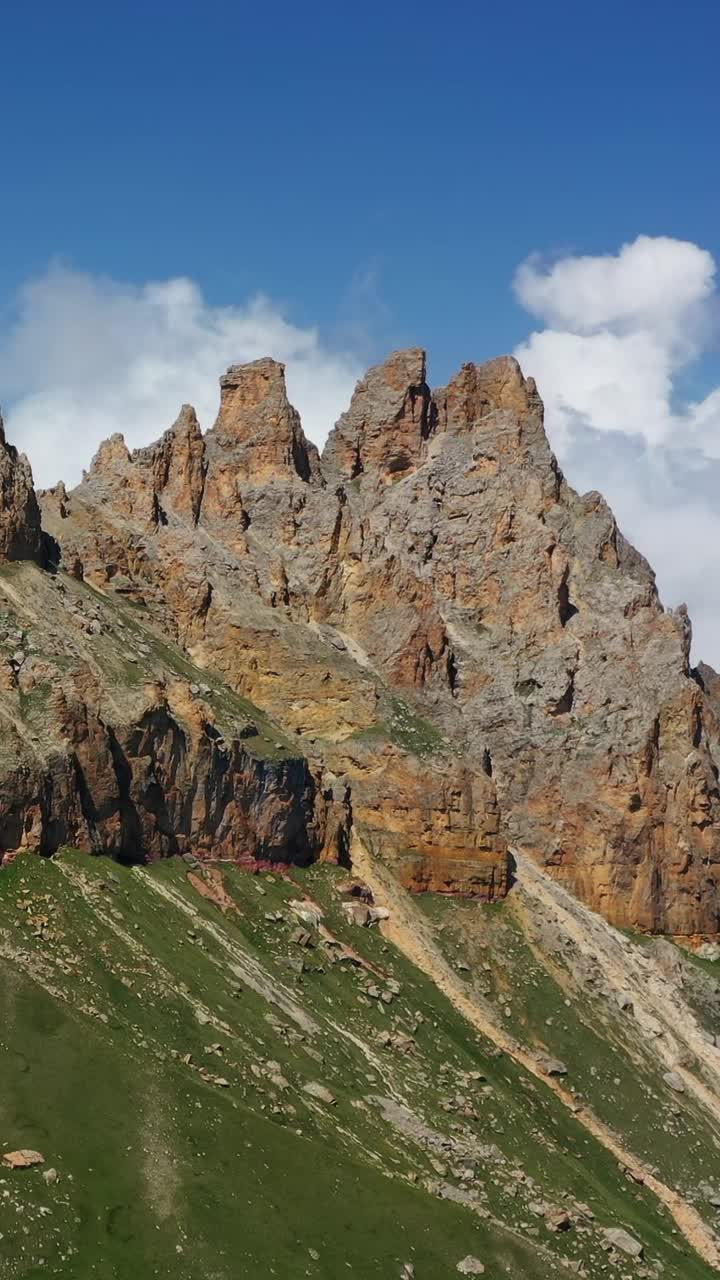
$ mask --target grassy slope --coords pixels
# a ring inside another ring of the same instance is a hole
[[[437,936],[447,957],[468,964],[467,981],[500,1009],[505,1027],[522,1043],[558,1057],[569,1066],[568,1079],[579,1101],[587,1100],[595,1113],[622,1137],[631,1151],[653,1166],[715,1225],[719,1211],[710,1201],[720,1190],[720,1145],[708,1125],[708,1116],[689,1094],[677,1095],[662,1080],[663,1071],[648,1042],[637,1034],[632,1017],[595,989],[592,980],[579,981],[570,957],[563,957],[561,947],[552,954],[532,948],[524,931],[522,913],[517,911],[512,897],[479,915],[471,903],[449,903],[427,896],[419,906],[439,927]],[[638,938],[636,945],[646,947],[653,942]]]
[[[235,904],[225,911],[199,894],[181,860],[133,871],[70,852],[51,862],[27,856],[0,876],[0,947],[5,961],[0,1008],[0,1144],[38,1148],[61,1176],[48,1188],[37,1170],[0,1173],[0,1253],[9,1279],[58,1274],[119,1280],[140,1276],[202,1277],[398,1276],[403,1262],[413,1261],[418,1279],[457,1276],[456,1262],[470,1252],[484,1260],[487,1277],[548,1278],[567,1274],[560,1263],[572,1259],[594,1274],[607,1262],[595,1227],[623,1224],[643,1240],[651,1266],[662,1263],[666,1279],[698,1280],[709,1275],[643,1188],[633,1187],[552,1096],[480,1040],[439,993],[376,933],[346,925],[334,887],[340,872],[323,866],[293,873],[293,881],[222,868],[222,883]],[[295,921],[287,903],[306,892],[323,906],[329,929],[361,952],[372,971],[332,959],[337,947],[300,948],[290,940]],[[465,1184],[456,1153],[395,1132],[376,1100],[391,1096],[411,1107],[422,1133],[463,1140],[473,1152],[474,1181]],[[596,1216],[557,1236],[528,1206],[540,1198],[560,1206],[582,1200]],[[376,1034],[386,1029],[414,1033],[416,1052],[406,1055],[380,1046]],[[437,1183],[469,1188],[481,1212],[436,1196]],[[309,1080],[326,1085],[338,1100],[332,1108],[302,1093]],[[387,1005],[364,992],[370,982],[386,989],[390,978],[401,992]],[[483,1082],[468,1081],[467,1070],[482,1072]],[[271,1082],[280,1072],[288,1087]]]

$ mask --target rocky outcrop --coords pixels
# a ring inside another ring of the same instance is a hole
[[[395,353],[383,365],[372,369],[358,385],[348,412],[341,417],[331,436],[323,460],[331,470],[337,470],[347,482],[369,471],[384,480],[402,477],[418,465],[432,427],[430,391],[426,383],[425,351],[416,348]]]
[[[177,853],[222,856],[245,862],[306,862],[320,857],[341,861],[349,841],[350,811],[341,788],[335,791],[320,763],[311,764],[297,736],[294,741],[260,711],[232,693],[218,677],[206,677],[171,640],[146,625],[147,610],[119,595],[104,597],[73,574],[44,571],[30,561],[0,567],[0,779],[0,863],[27,849],[49,854],[66,844],[135,862]]]
[[[422,350],[396,353],[362,380],[319,460],[286,397],[282,367],[271,360],[232,368],[223,380],[219,420],[203,440],[188,409],[159,445],[130,455],[116,440],[104,448],[84,483],[68,497],[43,499],[47,526],[94,585],[132,595],[202,665],[220,670],[233,688],[265,707],[299,738],[305,752],[350,791],[354,820],[385,834],[377,838],[406,884],[494,896],[507,886],[507,848],[518,847],[548,867],[557,878],[616,923],[683,934],[720,931],[720,730],[709,683],[690,670],[688,616],[663,610],[650,567],[623,537],[601,496],[573,492],[548,446],[538,392],[511,357],[463,367],[444,389],[429,391]],[[394,689],[438,737],[431,755],[389,748],[386,711]],[[359,741],[375,744],[359,757]]]
[[[47,552],[42,532],[40,512],[33,485],[31,468],[27,458],[6,441],[4,425],[0,415],[0,561],[33,560],[43,565],[46,561]]]
[[[345,779],[352,801],[352,824],[367,846],[392,867],[403,886],[413,892],[462,893],[488,903],[504,897],[511,883],[511,861],[499,836],[499,813],[494,791],[487,778],[459,761],[436,761],[433,768],[413,756],[385,747],[370,786],[358,764],[357,756],[347,750]]]
[[[242,863],[304,863],[313,859],[347,862],[353,821],[380,846],[406,883],[452,889],[459,868],[475,896],[491,901],[504,892],[508,859],[498,828],[494,789],[484,776],[472,781],[466,769],[458,785],[455,763],[443,749],[438,733],[382,690],[382,684],[310,629],[287,626],[286,677],[267,675],[268,690],[280,683],[287,699],[291,672],[307,672],[318,684],[312,695],[299,678],[281,725],[231,691],[225,682],[191,665],[186,654],[148,623],[148,607],[128,601],[127,579],[119,592],[96,593],[75,574],[47,573],[26,562],[0,578],[0,709],[6,730],[0,742],[0,861],[32,848],[49,854],[66,844],[136,862],[177,853],[231,858]],[[318,740],[317,731],[343,718],[345,741]],[[256,687],[266,687],[257,656],[263,652],[261,629],[254,638]],[[49,498],[70,519],[73,500],[56,490]],[[231,618],[225,622],[235,644],[219,656],[237,660],[239,649]],[[294,716],[303,730],[290,736],[285,729]],[[275,647],[265,661],[277,662],[279,635],[274,632]],[[402,794],[391,813],[385,800]],[[417,757],[432,750],[432,765]]]
[[[360,557],[363,568],[346,581],[341,602],[342,624],[382,669],[423,695],[450,738],[463,744],[465,758],[493,769],[506,838],[542,861],[575,892],[618,923],[682,933],[718,930],[719,800],[717,782],[718,734],[715,713],[689,670],[689,625],[685,613],[665,613],[658,599],[652,571],[621,534],[600,495],[577,496],[565,481],[546,441],[540,399],[515,362],[506,358],[481,367],[465,366],[448,387],[434,394],[433,430],[421,464],[396,485],[377,484],[377,473],[362,474],[347,492],[355,531],[345,554]],[[337,450],[331,437],[325,456],[335,465]]]
[[[338,860],[347,842],[347,811],[334,806],[303,755],[262,756],[241,735],[226,738],[181,682],[168,689],[162,680],[147,685],[143,709],[132,721],[110,723],[99,707],[100,689],[86,685],[81,696],[66,679],[51,694],[44,723],[46,735],[53,743],[42,761],[29,755],[19,739],[16,766],[4,769],[0,811],[0,859],[28,849],[50,854],[67,844],[133,863],[183,853],[231,858],[242,863],[273,862],[305,864],[323,855]]]
[[[231,366],[220,380],[221,398],[220,410],[214,427],[207,439],[209,454],[221,454],[223,464],[231,463],[236,481],[247,481],[255,488],[278,475],[293,471],[303,480],[309,479],[317,464],[317,450],[304,436],[297,411],[288,403],[283,365],[273,359],[260,359],[250,364]],[[208,508],[212,510],[212,498],[207,497]]]

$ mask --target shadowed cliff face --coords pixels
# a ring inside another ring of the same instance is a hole
[[[318,459],[286,397],[282,366],[268,359],[232,369],[223,377],[219,420],[204,439],[189,407],[156,446],[129,454],[120,439],[102,446],[85,481],[69,496],[61,488],[42,496],[45,525],[63,547],[64,562],[104,592],[131,600],[200,665],[220,672],[231,688],[261,705],[291,732],[314,769],[324,769],[408,886],[495,896],[507,887],[507,845],[519,847],[550,868],[554,876],[614,922],[683,934],[718,932],[720,827],[718,720],[708,695],[689,668],[689,623],[684,611],[666,613],[658,599],[652,570],[623,537],[599,494],[578,495],[568,486],[548,446],[538,392],[511,358],[465,366],[446,388],[430,392],[422,351],[408,350],[369,371]],[[408,738],[389,711],[395,690],[423,728]]]
[[[73,708],[71,749],[50,759],[43,768],[19,769],[6,775],[0,809],[0,849],[16,852],[27,849],[51,854],[64,845],[72,845],[133,863],[183,853],[233,858],[241,862],[274,861],[304,865],[316,859],[322,851],[327,807],[304,758],[279,762],[260,760],[243,751],[241,744],[219,745],[208,735],[194,742],[164,705],[147,710],[135,724],[115,729],[81,707]]]
[[[106,600],[70,575],[45,573],[32,563],[0,565],[0,714],[4,723],[0,750],[0,862],[23,850],[51,853],[68,844],[130,862],[146,861],[172,854],[216,855],[251,864],[259,861],[304,864],[322,857],[339,861],[348,842],[349,811],[343,790],[336,791],[291,739],[257,709],[233,695],[218,678],[206,678],[169,642],[160,639],[120,600]]]
[[[31,469],[27,458],[6,441],[3,419],[0,415],[0,561],[32,560],[44,565],[47,559],[46,541],[42,533],[40,511],[34,490]]]

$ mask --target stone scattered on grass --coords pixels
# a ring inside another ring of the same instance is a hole
[[[290,934],[290,942],[301,947],[311,948],[315,945],[312,935],[305,929],[298,927]]]
[[[369,923],[372,924],[382,922],[390,919],[390,912],[388,908],[380,906],[371,906]]]
[[[29,1149],[21,1149],[5,1153],[2,1158],[3,1164],[10,1169],[23,1169],[41,1165],[45,1163],[45,1157],[39,1152]]]
[[[342,896],[356,898],[369,903],[373,902],[373,897],[372,892],[368,886],[358,879],[348,881],[336,886],[337,893]]]
[[[351,901],[342,904],[342,911],[348,923],[359,926],[368,926],[370,917],[370,909],[365,903],[358,901]]]
[[[336,1101],[335,1096],[326,1087],[319,1083],[315,1082],[309,1082],[302,1086],[304,1092],[317,1100],[329,1105],[334,1105]]]
[[[466,1257],[457,1263],[456,1270],[463,1275],[480,1275],[484,1274],[485,1270],[484,1266],[479,1259],[471,1255],[467,1255]]]
[[[317,928],[320,925],[323,913],[320,908],[310,901],[305,901],[291,900],[288,905],[298,919],[304,924],[313,928]]]
[[[641,1259],[644,1251],[643,1245],[623,1228],[605,1228],[602,1233],[604,1239],[607,1245],[635,1259]]]
[[[538,1057],[538,1065],[543,1074],[549,1077],[556,1077],[566,1075],[568,1069],[565,1063],[558,1059],[543,1055]]]
[[[545,1215],[545,1224],[548,1230],[556,1233],[560,1233],[569,1230],[572,1224],[570,1216],[565,1210],[559,1209],[553,1209]]]

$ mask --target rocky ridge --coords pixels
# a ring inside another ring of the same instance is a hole
[[[106,707],[104,725],[140,751],[141,765],[131,766],[140,820],[124,821],[122,786],[113,772],[110,834],[90,835],[73,819],[73,838],[131,858],[188,847],[231,852],[241,826],[220,837],[220,818],[196,818],[200,797],[245,771],[235,740],[213,747],[189,686],[212,676],[228,693],[260,707],[298,771],[284,774],[304,835],[287,840],[286,857],[346,859],[351,827],[381,854],[407,887],[501,898],[511,881],[513,848],[533,857],[567,888],[614,923],[687,936],[718,933],[719,739],[712,673],[690,669],[688,615],[663,609],[648,563],[624,539],[600,494],[577,495],[563,477],[547,441],[538,391],[510,357],[463,367],[444,389],[430,390],[423,351],[412,348],[368,372],[319,456],[287,398],[282,365],[268,359],[232,368],[222,377],[219,419],[204,436],[189,405],[156,445],[130,453],[119,436],[103,444],[79,487],[68,494],[62,484],[40,496],[44,528],[62,551],[56,586],[88,596],[108,620],[121,608],[146,632],[152,654],[149,704],[118,714]],[[9,549],[39,546],[23,467],[5,446]],[[283,837],[257,840],[249,817],[241,853],[281,859]],[[173,713],[168,655],[192,668]],[[210,783],[182,718],[190,706],[201,726],[195,735],[210,769]],[[51,716],[70,760],[79,755],[73,732],[63,732],[56,694]],[[25,792],[12,805],[27,842],[35,838]],[[95,671],[100,702],[111,700],[112,674]],[[181,752],[165,719],[170,714],[185,737]],[[249,792],[237,802],[237,815],[255,812]],[[2,847],[18,847],[12,823],[7,821]]]

